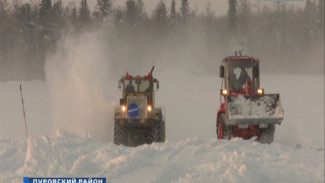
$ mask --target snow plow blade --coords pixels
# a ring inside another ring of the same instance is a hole
[[[281,103],[279,94],[265,94],[263,95],[231,95],[225,96],[226,108],[226,124],[231,125],[251,125],[249,124],[258,125],[277,124],[281,124],[283,117],[283,111]]]

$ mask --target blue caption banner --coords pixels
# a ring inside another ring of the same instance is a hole
[[[90,177],[83,177],[67,178],[63,178],[56,177],[58,178],[50,178],[46,177],[38,178],[27,177],[23,177],[23,183],[106,183],[106,178]]]

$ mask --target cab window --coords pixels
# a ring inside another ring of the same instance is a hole
[[[142,92],[148,92],[150,88],[150,81],[148,80],[140,80],[139,87],[139,91]]]
[[[136,92],[137,88],[136,81],[131,79],[127,80],[125,80],[125,84],[124,91],[129,93],[133,93]]]

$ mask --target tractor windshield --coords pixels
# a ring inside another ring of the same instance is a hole
[[[246,82],[248,82],[252,83],[253,69],[253,62],[249,60],[241,60],[239,61],[228,61],[227,64],[227,68],[229,80],[229,82],[228,86],[230,90],[235,91],[239,91],[243,90],[243,86],[244,86]]]
[[[124,88],[125,92],[130,93],[135,93],[137,90],[136,80],[134,79],[127,79],[129,80],[125,80],[125,86]]]
[[[150,89],[150,81],[148,80],[140,80],[139,87],[139,91],[142,92],[148,92]]]
[[[126,79],[124,83],[124,91],[128,93],[145,92],[149,92],[150,90],[150,80],[146,79]],[[139,89],[138,87],[139,85]]]

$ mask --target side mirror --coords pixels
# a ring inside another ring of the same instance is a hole
[[[118,84],[118,88],[121,89],[121,81],[119,79]]]
[[[258,78],[259,76],[259,69],[258,65],[255,65],[254,67],[253,74],[254,78]]]
[[[221,64],[219,74],[220,78],[224,78],[224,66],[222,65]]]
[[[158,91],[159,87],[159,81],[156,79],[154,79],[153,82],[156,83],[156,88]]]

